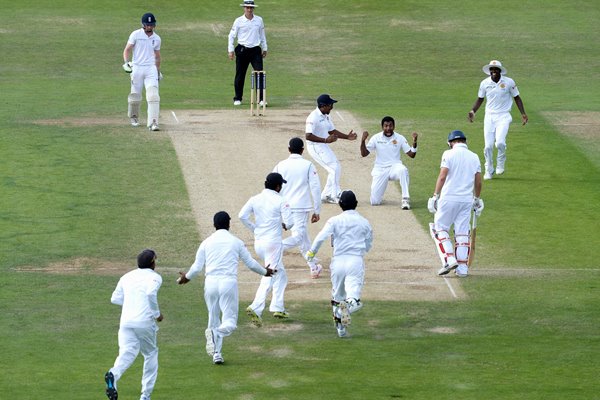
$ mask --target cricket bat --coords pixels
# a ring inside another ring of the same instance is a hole
[[[471,232],[470,245],[470,249],[469,256],[467,262],[468,267],[472,266],[475,254],[476,244],[476,236],[477,220],[477,216],[475,212],[473,211],[472,215]]]

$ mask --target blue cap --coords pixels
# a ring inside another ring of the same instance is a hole
[[[458,130],[454,130],[449,133],[447,142],[450,142],[455,140],[462,139],[466,141],[466,137],[464,133],[462,131]]]
[[[338,101],[333,99],[327,94],[321,94],[317,99],[317,104],[318,106],[325,105],[329,105],[333,104],[337,102]]]
[[[142,25],[149,25],[153,26],[156,25],[156,20],[155,16],[151,13],[146,13],[142,16],[141,23],[142,21]]]

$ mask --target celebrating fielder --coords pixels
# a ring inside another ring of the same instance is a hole
[[[367,157],[371,152],[376,151],[376,157],[373,169],[371,174],[373,178],[371,186],[371,195],[370,199],[371,205],[378,205],[382,203],[384,194],[389,180],[399,181],[402,191],[402,201],[401,206],[403,210],[410,210],[409,177],[408,170],[401,160],[401,151],[411,158],[416,157],[418,133],[414,132],[412,134],[413,143],[410,147],[404,136],[395,132],[395,122],[392,117],[386,116],[381,120],[382,131],[372,137],[367,143],[366,141],[369,134],[367,131],[363,132],[360,149],[362,157]]]
[[[339,204],[343,212],[329,219],[321,231],[317,235],[305,257],[309,260],[313,258],[319,250],[323,242],[330,237],[333,248],[333,256],[330,267],[332,287],[332,307],[334,323],[339,337],[345,337],[347,333],[347,327],[351,321],[350,315],[362,308],[361,293],[364,283],[365,267],[363,257],[372,247],[372,229],[368,221],[355,210],[358,203],[355,194],[349,190],[341,192]]]
[[[179,285],[186,284],[206,266],[205,273],[204,296],[208,312],[208,326],[205,332],[207,354],[212,357],[214,364],[222,364],[224,360],[222,354],[223,338],[232,334],[237,327],[239,300],[237,276],[238,272],[238,264],[240,259],[245,263],[247,267],[258,274],[268,277],[272,276],[274,272],[271,268],[264,268],[255,260],[251,256],[243,242],[229,232],[231,218],[227,212],[221,211],[214,215],[213,221],[216,231],[201,243],[196,254],[195,260],[187,273],[180,272]]]
[[[450,148],[443,153],[439,175],[436,182],[434,194],[428,201],[428,208],[431,213],[435,213],[434,223],[430,225],[430,232],[435,244],[442,263],[442,267],[438,272],[439,276],[445,275],[455,269],[458,277],[467,277],[470,246],[470,227],[471,209],[479,216],[485,206],[480,198],[482,186],[480,161],[477,155],[468,149],[466,136],[462,131],[454,130],[448,136],[448,144]],[[453,245],[449,234],[452,224],[454,228],[454,234],[455,244]]]
[[[287,182],[283,187],[280,193],[289,203],[293,222],[292,235],[283,240],[284,251],[298,246],[303,257],[311,243],[308,233],[307,222],[310,218],[311,224],[320,221],[320,210],[321,206],[320,197],[321,188],[319,178],[314,164],[302,157],[304,146],[302,139],[295,137],[290,140],[288,148],[290,156],[276,165],[273,171],[281,174]],[[322,271],[322,267],[316,258],[308,262],[312,279],[317,279]]]
[[[152,13],[147,13],[142,16],[142,28],[131,33],[123,52],[123,69],[131,75],[131,89],[128,98],[128,114],[131,125],[135,127],[139,126],[139,120],[142,92],[144,86],[146,90],[146,99],[148,104],[147,127],[152,131],[159,131],[159,113],[160,105],[159,86],[161,58],[160,54],[161,38],[155,33],[156,19]],[[133,50],[132,62],[128,61]]]
[[[487,98],[485,111],[484,126],[484,134],[485,180],[492,179],[494,174],[500,175],[504,173],[506,157],[506,139],[512,118],[510,111],[512,106],[513,98],[522,116],[522,124],[524,125],[529,121],[516,84],[511,78],[504,76],[506,72],[500,61],[492,60],[489,64],[484,66],[483,70],[489,77],[483,80],[480,84],[477,98],[472,108],[468,113],[468,120],[473,123],[475,115],[486,97]],[[494,143],[497,149],[497,164],[494,170],[493,155]]]

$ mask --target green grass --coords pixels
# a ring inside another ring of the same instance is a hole
[[[424,206],[434,186],[447,131],[463,128],[473,150],[482,155],[482,112],[471,126],[465,117],[475,98],[483,64],[494,58],[502,60],[519,86],[531,122],[523,128],[517,122],[510,128],[507,175],[484,184],[485,210],[478,229],[477,276],[462,282],[468,298],[450,303],[415,302],[369,302],[354,319],[351,340],[337,341],[330,323],[327,301],[288,304],[295,318],[286,330],[254,330],[244,324],[225,343],[226,365],[216,369],[202,350],[206,316],[199,283],[178,289],[167,274],[159,297],[166,318],[159,333],[160,371],[154,398],[321,399],[598,399],[599,305],[594,234],[599,215],[600,167],[589,149],[598,148],[598,136],[589,135],[584,142],[559,132],[543,114],[600,109],[600,80],[594,73],[600,48],[600,5],[589,1],[505,2],[500,5],[478,2],[424,1],[302,2],[263,0],[257,10],[267,25],[270,106],[310,110],[317,95],[327,91],[341,102],[337,105],[358,115],[364,128],[375,132],[383,115],[395,116],[399,132],[419,131],[419,156],[411,162],[411,190],[417,218],[424,226],[431,218]],[[30,399],[50,397],[85,399],[102,395],[102,375],[115,359],[119,309],[108,302],[118,276],[40,274],[17,272],[19,266],[43,267],[84,257],[130,266],[141,247],[157,248],[161,267],[184,268],[191,262],[199,239],[176,156],[169,139],[126,127],[127,76],[121,71],[121,54],[127,37],[148,5],[103,1],[1,2],[4,19],[0,31],[4,59],[0,69],[0,205],[0,309],[5,321],[0,328],[3,397]],[[234,65],[226,57],[226,33],[241,10],[236,3],[177,1],[153,4],[163,42],[162,110],[228,108],[231,102]],[[120,382],[121,398],[136,398],[142,366],[139,359]],[[80,119],[109,121],[103,124],[81,126]]]

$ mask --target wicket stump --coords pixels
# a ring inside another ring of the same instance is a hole
[[[266,105],[266,71],[262,71],[251,71],[251,80],[250,107],[251,115],[254,116],[255,114],[255,108],[258,116],[265,115]]]

